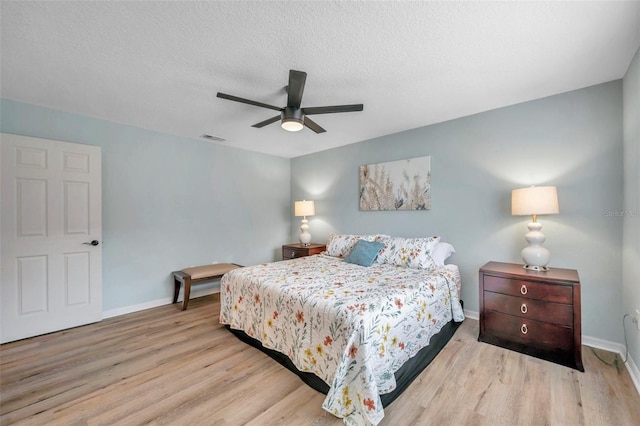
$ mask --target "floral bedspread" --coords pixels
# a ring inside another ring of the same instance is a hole
[[[347,263],[340,259],[323,254],[242,268],[226,273],[221,282],[221,303],[220,322],[260,340],[264,346],[286,354],[301,371],[313,372],[331,386],[323,405],[324,409],[343,419],[346,424],[378,424],[385,416],[379,395],[392,391],[396,386],[394,374],[404,363],[430,342],[430,338],[452,319],[459,322],[464,319],[452,271],[445,268],[425,270],[383,264],[364,267]]]

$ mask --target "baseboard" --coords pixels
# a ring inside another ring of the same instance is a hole
[[[479,320],[479,314],[477,311],[473,311],[465,309],[464,308],[464,312],[465,318],[476,320]]]
[[[626,364],[627,365],[627,369],[638,392],[639,395],[640,393],[640,371],[634,361],[633,358],[629,357]]]
[[[170,304],[174,301],[172,297],[168,297],[144,303],[105,311],[103,311],[102,316],[103,319],[119,316],[140,311]],[[189,300],[196,298],[205,296],[219,292],[219,285],[212,287],[192,290]],[[179,302],[182,302],[182,297],[179,297]]]
[[[621,344],[592,337],[583,335],[582,338],[582,344],[588,346],[595,348],[602,349],[611,352],[618,353],[624,358],[625,351],[625,347]]]

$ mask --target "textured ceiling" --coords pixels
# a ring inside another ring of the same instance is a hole
[[[10,99],[196,139],[205,132],[225,139],[224,145],[289,157],[297,156],[621,78],[640,44],[640,2],[248,2],[244,1],[214,2],[25,2],[1,1],[1,96]],[[362,103],[365,111],[312,117],[328,133],[316,134],[306,128],[294,134],[285,131],[276,123],[258,130],[249,126],[273,116],[273,111],[216,98],[218,91],[279,106],[286,104],[285,86],[290,68],[308,72],[302,107]]]

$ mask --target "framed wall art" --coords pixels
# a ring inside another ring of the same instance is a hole
[[[367,211],[418,210],[430,210],[430,156],[425,156],[408,159],[361,166],[359,171],[360,181],[360,210]]]

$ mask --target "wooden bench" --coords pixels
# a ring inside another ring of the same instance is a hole
[[[189,302],[191,286],[193,284],[222,277],[226,273],[242,266],[232,263],[220,263],[214,264],[186,268],[172,273],[174,278],[174,292],[173,303],[177,302],[178,297],[181,285],[184,284],[184,295],[182,307],[182,310],[186,310]]]

